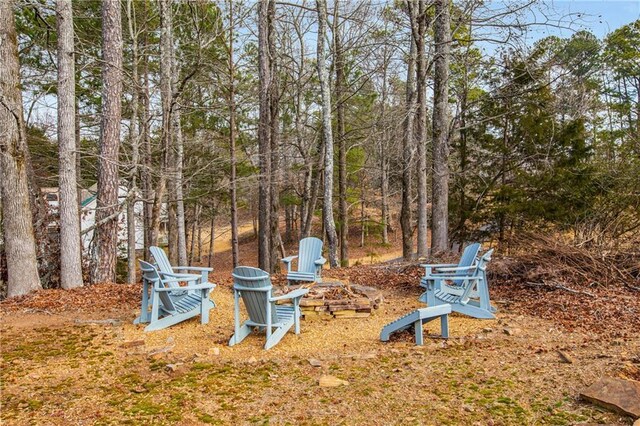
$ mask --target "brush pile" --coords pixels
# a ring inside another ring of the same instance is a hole
[[[557,237],[552,237],[541,235],[525,234],[509,242],[513,257],[505,257],[490,268],[497,278],[512,279],[533,285],[561,286],[580,288],[606,287],[620,285],[625,286],[631,289],[640,290],[640,250],[622,249],[616,251],[612,250],[599,250],[567,244]]]

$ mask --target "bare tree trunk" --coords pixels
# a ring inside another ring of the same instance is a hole
[[[176,265],[178,264],[178,235],[177,217],[176,194],[175,176],[173,172],[168,179],[167,186],[167,190],[168,224],[167,232],[168,246],[168,256],[171,264]],[[174,160],[169,160],[172,165]],[[173,167],[169,167],[173,171]]]
[[[176,234],[176,259],[179,265],[187,265],[186,231],[184,199],[183,176],[184,148],[184,142],[182,130],[181,115],[181,110],[177,100],[172,98],[172,109],[171,114],[173,129],[173,149],[174,153],[173,162],[174,177],[173,182],[175,192]],[[178,66],[174,51],[172,55],[172,67],[173,73],[172,94],[177,92],[177,85],[180,78]]]
[[[195,249],[195,243],[196,225],[197,223],[194,217],[194,219],[192,223],[191,224],[190,241],[190,245],[188,259],[188,263],[190,266],[193,262],[194,253]],[[197,212],[194,212],[195,217],[196,213]]]
[[[336,124],[338,148],[338,183],[339,205],[338,212],[340,252],[340,264],[345,267],[349,266],[348,247],[348,236],[349,232],[348,221],[347,186],[347,154],[345,124],[345,101],[344,97],[345,87],[345,73],[344,52],[342,47],[340,18],[339,13],[338,1],[336,0],[334,4],[334,20],[333,27],[335,58],[335,82],[336,104]]]
[[[176,154],[175,162],[176,166],[175,185],[176,192],[177,236],[177,258],[180,265],[187,265],[186,240],[185,209],[184,204],[183,173],[184,145],[181,123],[181,113],[179,109],[176,109],[173,114],[174,119]]]
[[[149,81],[149,58],[146,52],[148,41],[148,31],[145,24],[143,35],[143,44],[144,48],[143,55],[143,69],[142,132],[143,158],[142,176],[141,176],[143,188],[144,206],[143,223],[144,221],[144,259],[148,261],[150,257],[149,247],[152,245],[153,233],[153,185],[151,171],[152,154],[150,136],[150,122],[149,118],[150,106]],[[146,16],[147,6],[147,1],[142,2],[142,16]]]
[[[333,161],[333,139],[331,117],[331,99],[329,78],[325,55],[325,39],[327,27],[327,9],[326,0],[316,0],[316,5],[318,16],[317,57],[317,64],[318,76],[321,89],[322,107],[323,138],[325,147],[324,160],[324,188],[323,215],[324,225],[329,247],[329,263],[332,268],[339,266],[337,250],[338,241],[333,213],[333,170],[334,166]]]
[[[273,38],[272,32],[271,11],[273,0],[264,0],[259,3],[259,15],[258,19],[259,35],[258,55],[259,59],[259,120],[258,131],[260,162],[259,193],[258,222],[258,261],[260,269],[271,271],[271,257],[270,253],[271,243],[271,145],[270,135],[271,107],[270,98],[272,81],[270,57],[270,42]]]
[[[196,217],[196,221],[197,243],[197,259],[198,265],[202,260],[202,247],[203,243],[202,238],[202,231],[201,220],[202,206],[198,204],[196,207],[197,214]]]
[[[233,5],[233,1],[229,0],[229,93],[229,111],[230,115],[229,124],[230,129],[229,133],[230,141],[230,216],[231,238],[232,262],[234,269],[239,263],[238,223],[237,204],[236,160],[236,116],[235,93],[235,74],[234,51],[234,33],[235,29],[234,24]],[[212,231],[209,260],[209,266],[211,262],[211,251],[213,247],[213,217],[212,219]]]
[[[313,178],[313,174],[311,169],[310,176],[308,181],[311,194],[303,225],[303,229],[300,236],[303,238],[310,236],[313,221],[313,217],[316,209],[320,185],[318,181],[320,180],[323,172],[324,152],[324,146],[322,146],[320,150],[320,154],[318,157],[318,164],[316,174],[316,184],[312,186]]]
[[[135,6],[133,0],[127,0],[127,19],[129,26],[129,34],[131,39],[132,59],[132,96],[131,105],[132,111],[130,120],[129,135],[129,140],[131,144],[132,150],[129,192],[127,199],[127,233],[128,275],[127,282],[133,285],[136,281],[136,224],[135,205],[137,198],[137,178],[139,158],[139,140],[140,136],[139,125],[139,81],[138,68],[139,64],[138,47],[138,41],[136,23]]]
[[[160,86],[162,110],[162,130],[161,134],[162,154],[162,163],[155,194],[152,213],[151,236],[150,243],[155,246],[158,245],[158,236],[160,227],[162,206],[166,190],[167,182],[167,175],[170,157],[171,139],[171,115],[172,87],[171,83],[173,73],[171,64],[173,48],[172,43],[172,19],[171,0],[159,0],[160,10],[161,31],[160,40]]]
[[[22,98],[20,86],[20,68],[18,56],[17,39],[12,0],[0,0],[0,184],[2,192],[2,212],[4,239],[8,277],[7,285],[8,297],[20,296],[42,288],[39,276],[28,184],[26,157],[26,131],[23,116]]]
[[[382,233],[382,244],[388,244],[389,210],[389,202],[388,198],[389,188],[389,160],[387,154],[387,149],[389,141],[389,135],[388,124],[386,118],[386,106],[388,94],[388,77],[389,57],[388,48],[385,44],[383,56],[383,68],[381,102],[381,107],[380,116],[378,121],[378,125],[382,126],[381,133],[382,135],[380,143],[380,160],[381,182],[381,211]]]
[[[76,177],[75,84],[75,69],[73,16],[71,0],[58,0],[56,4],[58,47],[58,134],[59,156],[59,204],[60,226],[60,280],[62,288],[67,289],[83,286],[81,241],[80,234],[80,221],[78,205],[78,190]]]
[[[402,203],[400,217],[400,222],[402,233],[402,238],[403,258],[410,261],[413,257],[413,238],[411,204],[411,175],[414,145],[414,125],[416,101],[415,78],[416,56],[416,47],[414,38],[411,36],[410,41],[411,45],[408,65],[406,89],[406,112],[403,135],[402,160]]]
[[[210,225],[210,236],[208,256],[208,267],[211,268],[212,266],[213,257],[214,253],[215,229],[215,209],[213,209],[212,214]]]
[[[121,101],[122,93],[122,71],[123,49],[121,19],[121,9],[119,0],[103,0],[102,5],[102,24],[103,44],[102,48],[103,70],[102,116],[100,154],[98,169],[98,180],[96,222],[101,224],[96,230],[96,240],[94,256],[96,263],[93,273],[93,283],[115,282],[116,276],[118,217],[118,190],[119,186],[118,167],[118,158],[120,142]]]
[[[271,155],[270,190],[271,203],[270,224],[270,267],[269,272],[275,272],[279,266],[278,257],[278,252],[281,245],[281,237],[279,227],[279,183],[282,172],[280,169],[280,134],[279,105],[280,91],[278,77],[278,65],[277,60],[278,54],[276,50],[274,25],[275,19],[275,1],[271,1],[269,8],[269,40],[270,70],[271,80],[269,100],[270,106],[270,133]]]
[[[451,38],[450,31],[450,0],[435,0],[435,46],[434,85],[433,136],[433,176],[432,181],[433,203],[433,223],[431,247],[434,252],[448,250],[449,243],[448,238],[448,184],[449,178],[448,155],[449,151],[448,142],[448,129],[449,125],[448,102],[449,56]]]
[[[364,172],[361,172],[360,205],[361,203],[361,236],[360,247],[364,247],[367,229],[366,222],[366,216],[365,212],[366,204],[365,195]]]
[[[411,14],[412,20],[412,32],[416,46],[416,70],[418,114],[416,125],[416,141],[418,161],[417,166],[417,195],[418,199],[417,212],[417,254],[418,258],[427,256],[428,241],[427,236],[428,226],[427,203],[427,139],[426,135],[427,107],[426,88],[427,64],[425,48],[425,39],[427,27],[426,0],[415,0],[408,3],[411,7],[417,10]]]

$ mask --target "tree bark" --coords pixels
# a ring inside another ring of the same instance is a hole
[[[58,112],[59,180],[60,251],[60,281],[62,289],[68,289],[83,286],[82,265],[82,255],[80,231],[80,219],[78,205],[78,189],[76,175],[76,132],[74,36],[72,4],[70,0],[57,0],[56,6],[58,45]]]
[[[427,236],[428,224],[427,204],[428,200],[427,187],[427,136],[426,132],[427,114],[426,80],[427,74],[427,64],[425,48],[425,39],[427,28],[426,0],[416,0],[407,4],[416,9],[411,15],[412,19],[412,32],[416,46],[416,84],[418,111],[416,126],[417,165],[417,254],[418,258],[427,256],[428,240]]]
[[[181,113],[179,109],[173,111],[175,143],[175,185],[176,193],[177,247],[177,260],[180,265],[187,265],[186,239],[185,210],[184,201],[183,174],[184,148],[184,143],[181,122]]]
[[[348,221],[347,186],[347,153],[345,129],[345,60],[341,37],[341,27],[339,13],[338,1],[336,0],[334,4],[334,23],[333,27],[335,58],[335,82],[336,104],[336,124],[338,147],[338,189],[339,207],[338,212],[340,251],[340,264],[345,267],[349,267],[348,244],[348,236],[349,232]]]
[[[435,0],[435,52],[434,75],[434,100],[433,123],[433,169],[432,186],[433,200],[432,217],[433,221],[431,247],[433,252],[444,251],[449,249],[448,230],[448,194],[449,174],[448,157],[449,153],[448,140],[449,117],[448,106],[449,56],[451,38],[450,31],[450,0]]]
[[[144,205],[144,259],[149,262],[150,256],[149,248],[152,244],[153,234],[153,182],[151,173],[152,161],[152,154],[150,136],[150,122],[149,118],[150,108],[149,77],[149,60],[147,52],[148,36],[148,31],[145,24],[143,35],[143,61],[142,124],[143,165],[142,170],[141,177],[143,189]],[[147,1],[142,2],[142,16],[146,16],[147,6]]]
[[[272,79],[275,78],[271,75],[270,46],[271,31],[272,27],[270,20],[270,11],[272,0],[264,0],[259,3],[258,30],[259,44],[258,48],[259,70],[259,119],[258,132],[260,165],[258,212],[258,261],[260,269],[271,271],[271,257],[270,253],[271,243],[271,137],[270,127],[271,115],[271,106],[270,99]]]
[[[136,24],[135,5],[133,0],[127,0],[127,18],[129,29],[129,34],[131,39],[132,61],[132,70],[131,74],[132,88],[131,112],[129,132],[129,141],[131,145],[131,164],[129,180],[129,193],[127,199],[127,251],[128,269],[127,282],[133,285],[136,281],[136,224],[135,205],[137,198],[137,181],[139,157],[140,126],[139,119],[139,76],[138,69],[139,65],[138,44],[138,40]]]
[[[389,48],[386,44],[383,48],[382,79],[381,101],[380,108],[380,114],[377,125],[379,128],[378,133],[381,135],[380,140],[380,175],[381,182],[380,186],[381,194],[381,200],[382,244],[388,244],[389,210],[389,160],[387,152],[389,141],[389,126],[387,122],[388,75],[389,68],[389,64],[391,57],[389,53]]]
[[[270,259],[268,271],[272,273],[276,271],[279,266],[278,257],[278,252],[281,245],[281,237],[279,227],[279,197],[280,193],[279,187],[280,177],[282,173],[280,169],[280,129],[279,112],[280,90],[278,78],[278,54],[276,50],[274,24],[275,26],[275,1],[271,1],[268,9],[269,35],[268,41],[269,47],[271,84],[269,92],[270,116],[270,121],[269,125],[270,129],[271,158],[270,187],[271,207],[270,220],[270,250],[269,248]]]
[[[100,155],[98,167],[98,181],[96,223],[105,222],[96,229],[96,243],[94,247],[96,266],[93,272],[93,283],[115,282],[116,276],[118,216],[118,190],[119,186],[118,167],[118,158],[120,142],[121,101],[122,93],[122,65],[123,49],[120,0],[103,0],[102,5],[102,31],[103,37],[102,52],[103,66],[102,113]]]
[[[400,216],[400,222],[402,233],[402,244],[403,258],[410,261],[413,257],[413,239],[411,203],[411,192],[412,183],[411,174],[413,158],[414,142],[414,127],[416,100],[415,79],[416,55],[416,47],[414,38],[410,37],[411,46],[408,61],[406,92],[406,109],[403,135],[402,158],[402,202]]]
[[[208,255],[208,263],[207,265],[210,269],[212,266],[213,258],[214,254],[215,230],[215,209],[216,208],[212,209],[212,213],[210,225],[210,237]]]
[[[234,33],[235,29],[234,24],[233,1],[229,0],[229,60],[228,64],[229,80],[229,112],[230,116],[229,121],[230,155],[230,218],[231,236],[232,264],[234,268],[238,266],[239,260],[238,225],[237,202],[236,163],[236,116],[235,93],[235,74],[234,51]],[[213,241],[213,217],[212,219],[212,243]],[[212,252],[209,255],[209,263],[211,261]],[[210,252],[213,246],[211,242]]]
[[[167,174],[169,166],[171,143],[171,124],[172,80],[173,71],[171,66],[173,49],[172,42],[172,19],[171,0],[159,0],[160,10],[161,31],[160,38],[160,86],[162,110],[162,128],[161,133],[162,155],[162,162],[158,182],[156,187],[152,213],[152,226],[150,244],[154,246],[158,246],[158,239],[161,220],[161,213],[167,185]]]
[[[23,116],[22,98],[20,86],[20,68],[18,56],[17,39],[12,0],[0,0],[0,183],[2,194],[2,214],[5,250],[8,276],[7,287],[8,297],[20,296],[42,288],[39,276],[29,191],[27,172],[26,131]]]
[[[325,230],[329,249],[328,255],[331,268],[339,266],[337,251],[337,247],[338,241],[333,213],[333,176],[334,162],[333,155],[333,139],[331,117],[331,97],[329,83],[328,69],[326,65],[325,50],[325,39],[327,27],[327,9],[326,0],[316,0],[316,5],[318,16],[317,59],[317,64],[318,76],[321,88],[323,137],[325,149],[324,156],[324,186],[323,217]]]
[[[175,214],[174,220],[175,232],[174,248],[175,252],[174,256],[176,261],[179,265],[187,265],[186,227],[185,222],[184,192],[183,181],[184,143],[181,119],[181,108],[177,99],[174,98],[174,94],[178,92],[178,83],[180,80],[180,74],[178,64],[175,55],[175,49],[172,49],[171,59],[172,75],[172,100],[171,109],[172,131],[172,172],[172,193],[175,197],[173,205]],[[173,24],[171,30],[171,37],[173,43]]]

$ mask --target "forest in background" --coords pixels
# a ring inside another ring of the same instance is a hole
[[[507,250],[509,239],[525,232],[544,233],[596,252],[623,251],[639,239],[640,211],[640,20],[614,30],[602,40],[582,29],[565,38],[549,36],[527,44],[529,33],[540,26],[578,29],[580,16],[559,16],[540,23],[535,12],[550,7],[541,1],[518,1],[500,5],[474,0],[412,0],[392,2],[289,2],[266,0],[257,3],[159,0],[55,1],[0,0],[2,36],[15,38],[17,57],[3,43],[0,64],[3,106],[0,111],[2,132],[3,291],[11,297],[41,286],[70,288],[86,282],[116,282],[118,214],[122,211],[132,218],[135,202],[143,203],[144,246],[157,245],[165,202],[167,239],[170,260],[184,265],[198,229],[222,218],[231,224],[234,264],[242,262],[237,247],[239,221],[255,220],[260,268],[275,271],[284,243],[313,234],[325,236],[331,267],[349,265],[348,230],[379,236],[380,244],[389,244],[389,233],[400,233],[405,260],[422,257],[474,240],[490,240]],[[89,255],[80,255],[79,228],[63,224],[78,222],[79,191],[98,183],[95,236]],[[51,233],[40,187],[60,187],[60,233]],[[30,228],[34,247],[31,257],[11,248],[12,240],[24,242]],[[13,164],[23,164],[21,185],[9,185]],[[135,281],[135,249],[128,250],[128,282]],[[120,185],[129,191],[124,203],[117,202]]]

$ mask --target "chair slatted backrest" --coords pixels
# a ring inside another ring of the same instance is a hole
[[[245,288],[241,291],[241,295],[248,314],[252,321],[259,324],[267,324],[266,309],[267,298],[271,297],[272,291],[272,285],[269,274],[265,271],[257,268],[240,266],[233,269],[232,274],[234,281],[234,287],[239,286]],[[271,320],[272,324],[278,322],[275,303],[270,301],[271,305]],[[245,290],[247,288],[255,288],[257,291]]]
[[[483,279],[486,275],[486,271],[487,265],[491,258],[493,252],[493,248],[481,256],[475,269],[473,273],[474,278],[479,278]],[[470,280],[465,283],[465,287],[460,299],[464,302],[468,301],[471,293],[474,289],[477,280]]]
[[[458,267],[468,267],[473,265],[478,255],[481,246],[480,243],[472,243],[465,248],[458,264]],[[460,271],[456,271],[455,275],[463,276],[468,274],[472,271],[468,270],[462,270]],[[457,285],[463,285],[463,280],[452,280]]]
[[[164,283],[158,271],[155,266],[147,262],[140,260],[139,263],[142,274],[142,278],[151,284],[152,295],[155,288],[164,288],[168,287]],[[169,292],[158,292],[159,297],[165,311],[171,312],[175,312],[176,310],[173,300]]]
[[[164,273],[174,273],[173,269],[165,252],[162,248],[155,246],[151,246],[150,251],[157,265],[159,270]]]
[[[323,244],[321,240],[315,237],[308,237],[301,240],[299,246],[298,268],[298,272],[302,272],[315,273],[317,267],[315,263],[321,256]]]

